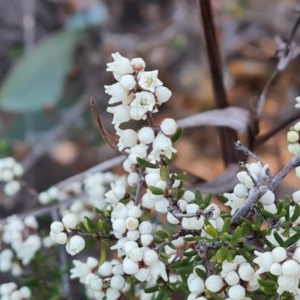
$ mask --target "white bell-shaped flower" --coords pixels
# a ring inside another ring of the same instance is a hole
[[[172,153],[176,153],[178,151],[172,147],[172,140],[164,135],[165,134],[159,133],[156,137],[153,142],[153,149],[151,153],[149,153],[153,155],[154,159],[158,159],[160,156],[161,155],[165,155],[167,158],[171,159],[172,155]]]
[[[274,262],[274,260],[271,252],[267,252],[261,253],[255,250],[254,253],[257,257],[253,260],[253,262],[259,265],[259,269],[256,272],[256,274],[259,274],[264,273],[270,271],[270,268],[271,266]]]
[[[117,73],[119,75],[131,74],[133,71],[130,61],[128,58],[124,57],[117,52],[116,53],[112,53],[112,56],[114,60],[114,62],[109,63],[108,62],[106,71],[109,71]]]
[[[171,90],[164,86],[158,86],[155,90],[155,95],[157,100],[159,104],[160,105],[168,101],[172,95],[172,94]]]
[[[155,99],[152,93],[148,92],[138,92],[140,93],[136,93],[135,96],[134,100],[131,102],[130,107],[133,108],[137,108],[137,114],[144,119],[146,118],[145,114],[148,112],[153,112],[155,104]]]
[[[297,278],[299,274],[299,271],[300,267],[298,263],[294,260],[292,259],[291,259],[284,261],[282,264],[282,274],[289,277]]]
[[[130,107],[126,105],[122,104],[117,106],[107,108],[107,112],[114,114],[112,124],[117,125],[127,122],[131,119],[130,114]]]
[[[120,275],[113,275],[115,276],[111,277],[110,284],[111,288],[115,289],[116,290],[122,290],[125,286],[125,282],[126,284],[124,277]]]
[[[85,245],[85,241],[81,236],[75,235],[76,236],[72,236],[69,241],[66,245],[66,251],[71,255],[75,255],[77,254],[84,249]]]
[[[156,87],[160,86],[163,84],[158,78],[158,70],[153,70],[155,71],[145,71],[140,74],[140,77],[138,82],[140,87],[145,90],[149,91],[153,93],[154,92]]]
[[[187,280],[189,291],[194,294],[199,294],[203,293],[204,289],[204,281],[199,277],[195,274],[193,273],[189,275]]]
[[[135,262],[129,258],[127,256],[123,261],[123,269],[126,274],[130,275],[134,274],[139,270],[139,266],[137,262]]]
[[[284,261],[287,257],[287,252],[285,248],[281,247],[277,247],[272,250],[272,254],[274,262],[280,262]]]
[[[105,93],[111,96],[111,97],[108,102],[109,104],[113,104],[117,103],[122,102],[127,98],[129,94],[129,90],[125,88],[118,82],[112,85],[106,85],[104,86],[105,90]],[[128,76],[130,76],[129,74]]]
[[[131,61],[131,65],[134,70],[140,72],[144,70],[146,65],[145,61],[141,58],[133,58]]]
[[[78,223],[78,219],[76,215],[73,213],[72,213],[65,215],[62,219],[62,223],[64,224],[66,228],[73,229],[75,229]]]
[[[137,132],[131,129],[122,130],[119,128],[117,128],[116,133],[120,138],[119,139],[118,145],[117,145],[119,150],[121,151],[126,148],[130,148],[136,145],[138,141],[138,137]]]

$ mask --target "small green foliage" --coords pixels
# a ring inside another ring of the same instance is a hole
[[[138,163],[139,164],[144,167],[147,168],[152,168],[156,169],[160,167],[156,165],[145,160],[141,158],[138,157],[136,158]]]
[[[183,134],[183,128],[178,128],[176,132],[171,138],[172,143],[174,143],[178,140],[180,139],[180,138]]]
[[[164,190],[160,188],[153,186],[148,186],[148,188],[151,192],[152,194],[157,195],[164,195]]]

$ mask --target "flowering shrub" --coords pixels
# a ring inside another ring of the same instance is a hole
[[[300,299],[299,281],[300,277],[300,191],[295,191],[291,197],[279,200],[274,193],[274,189],[293,168],[300,179],[299,138],[300,122],[291,128],[287,135],[288,151],[296,157],[277,175],[273,176],[268,165],[262,162],[238,141],[236,147],[251,157],[255,161],[241,166],[242,170],[237,175],[239,183],[235,186],[232,193],[225,193],[220,197],[230,211],[222,211],[218,205],[211,202],[212,194],[203,196],[199,190],[189,191],[184,188],[185,173],[177,174],[170,171],[170,166],[176,158],[177,151],[174,145],[183,132],[172,118],[166,118],[159,124],[154,124],[153,114],[158,113],[161,105],[170,99],[171,91],[158,79],[158,71],[145,71],[146,64],[142,58],[127,59],[118,53],[113,53],[114,61],[107,64],[107,70],[112,73],[117,82],[105,88],[105,92],[110,95],[108,112],[113,114],[112,123],[119,138],[116,148],[127,157],[122,164],[127,176],[117,176],[109,172],[89,174],[82,182],[72,182],[63,190],[53,187],[39,195],[40,204],[47,204],[53,201],[62,201],[70,196],[85,193],[87,200],[77,199],[68,206],[60,206],[63,217],[52,222],[49,236],[40,238],[37,220],[32,215],[22,220],[16,216],[10,216],[0,230],[5,248],[0,254],[0,272],[10,271],[15,276],[22,276],[23,269],[34,257],[42,247],[49,248],[57,244],[65,245],[66,251],[73,256],[84,251],[87,244],[100,243],[100,259],[89,256],[84,262],[76,258],[70,271],[71,277],[84,285],[89,299],[172,299],[176,293],[189,300],[221,299],[236,300],[261,299]],[[20,184],[15,178],[22,175],[22,167],[11,158],[0,159],[0,180],[5,183],[4,192],[12,196],[20,190]],[[31,293],[27,286],[19,288],[12,282],[0,285],[1,299],[30,299]],[[120,128],[122,124],[131,120],[145,120],[144,125],[138,130]],[[109,260],[107,253],[109,248],[113,259]],[[163,215],[166,221],[158,225]]]

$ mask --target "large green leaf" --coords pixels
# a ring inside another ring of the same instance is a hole
[[[73,53],[77,43],[81,37],[82,31],[66,30],[51,36],[41,43],[34,49],[27,54],[15,64],[2,86],[0,92],[0,108],[7,111],[18,113],[25,113],[40,110],[47,106],[52,106],[56,104],[62,94],[64,79],[70,69],[73,58]]]

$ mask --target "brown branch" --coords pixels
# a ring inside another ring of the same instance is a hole
[[[213,89],[215,98],[216,107],[220,109],[221,108],[225,108],[229,106],[226,93],[223,82],[222,65],[220,53],[217,41],[213,15],[210,0],[199,0],[201,14],[201,18],[204,34],[206,45],[207,54],[208,58],[211,76]],[[225,166],[232,162],[236,162],[242,160],[241,153],[237,153],[234,149],[234,143],[237,139],[237,135],[235,131],[231,129],[227,128],[222,128],[219,130],[220,134],[220,139],[222,155]]]

